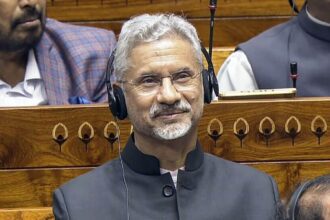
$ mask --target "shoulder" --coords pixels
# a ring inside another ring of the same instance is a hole
[[[116,184],[117,178],[116,174],[120,172],[119,164],[117,158],[101,166],[96,168],[91,171],[71,180],[63,185],[59,188],[63,194],[69,194],[78,196],[91,193],[96,189],[101,192],[109,188],[109,185]]]
[[[68,33],[74,33],[78,36],[81,36],[82,32],[83,34],[87,33],[95,35],[108,36],[113,36],[114,38],[114,34],[113,31],[100,28],[86,26],[76,25],[68,23],[61,22],[54,19],[48,18],[47,17],[46,25],[46,29],[56,31],[56,32],[65,34]]]
[[[252,167],[245,165],[232,162],[209,154],[205,154],[205,163],[211,170],[215,170],[219,176],[221,176],[230,182],[234,182],[238,181],[242,185],[246,184],[250,186],[256,190],[261,186],[263,186],[272,190],[277,190],[276,185],[272,177],[267,174]]]
[[[92,45],[94,49],[98,47],[102,48],[109,48],[113,47],[116,41],[115,35],[112,31],[99,28],[83,26],[74,25],[67,23],[60,22],[56,20],[48,18],[46,24],[45,30],[45,34],[54,42],[59,44],[68,45],[78,45],[81,47],[87,47]]]
[[[244,49],[244,47],[252,46],[255,47],[259,45],[261,46],[259,47],[265,47],[263,46],[271,47],[268,42],[273,42],[275,38],[276,39],[283,39],[287,38],[293,27],[297,26],[298,22],[297,18],[294,18],[288,21],[277,25],[261,33],[247,41],[243,43],[238,46],[238,49]]]
[[[277,185],[272,177],[264,173],[249,166],[244,165],[225,160],[209,154],[205,154],[205,163],[207,172],[212,173],[207,176],[211,176],[217,182],[217,186],[220,186],[224,193],[224,197],[233,201],[237,204],[241,204],[242,207],[247,207],[251,211],[246,212],[255,217],[247,218],[247,219],[261,219],[260,216],[269,216],[262,219],[280,219],[281,214],[280,205],[281,204]],[[252,210],[260,210],[256,213]],[[260,217],[256,218],[255,214]]]
[[[123,203],[117,202],[123,197],[124,193],[120,176],[121,174],[119,159],[115,159],[91,171],[76,178],[61,186],[60,188],[56,189],[53,195],[53,212],[56,219],[104,219],[104,216],[108,216],[111,211],[110,207],[115,207],[115,210],[120,210],[119,206]]]

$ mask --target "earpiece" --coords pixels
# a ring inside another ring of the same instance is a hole
[[[292,9],[295,13],[299,13],[299,11],[298,7],[295,2],[295,0],[288,0],[290,5]]]
[[[219,94],[219,88],[218,83],[214,70],[213,64],[208,52],[206,51],[205,46],[204,48],[202,44],[201,46],[201,50],[207,62],[208,67],[207,69],[203,69],[202,74],[203,78],[204,98],[204,102],[208,104],[212,101],[212,92],[214,92],[217,97]]]
[[[108,61],[106,72],[106,83],[108,95],[108,99],[109,107],[114,117],[115,117],[121,120],[125,119],[127,116],[127,111],[124,94],[122,90],[119,86],[111,84],[111,77],[113,73],[114,69],[113,65],[115,57],[116,48],[111,54]],[[214,92],[218,97],[219,91],[218,83],[214,71],[213,64],[209,55],[205,48],[201,44],[201,50],[208,64],[208,68],[202,70],[202,74],[204,94],[204,102],[209,104],[212,100],[212,92]]]
[[[125,119],[127,116],[127,111],[124,94],[122,90],[119,86],[111,84],[111,77],[113,73],[114,69],[113,64],[115,56],[115,53],[116,49],[114,49],[109,58],[106,71],[106,82],[108,97],[109,108],[112,112],[113,116],[121,120]]]
[[[288,204],[289,210],[288,209],[289,218],[291,220],[295,220],[297,215],[297,208],[298,202],[301,196],[310,185],[312,181],[307,181],[300,185],[293,194],[289,202],[289,206]]]

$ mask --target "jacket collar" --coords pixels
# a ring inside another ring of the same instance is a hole
[[[125,148],[122,153],[122,158],[125,163],[133,170],[138,173],[146,175],[160,175],[160,165],[159,161],[155,156],[147,155],[138,150],[134,143],[134,137],[135,136],[131,135],[127,143]],[[204,159],[204,155],[201,147],[198,141],[195,149],[188,153],[185,163],[185,171],[194,171],[201,167]]]
[[[315,22],[310,19],[307,13],[307,7],[305,6],[298,15],[298,20],[301,27],[309,34],[321,40],[330,41],[330,27],[319,24]]]

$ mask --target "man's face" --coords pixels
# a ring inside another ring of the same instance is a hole
[[[130,67],[124,79],[131,83],[124,83],[124,88],[127,107],[129,117],[133,125],[135,132],[154,137],[161,140],[172,140],[186,135],[192,128],[197,126],[197,123],[203,112],[203,94],[202,81],[200,73],[200,68],[197,63],[192,46],[186,41],[172,37],[149,43],[143,43],[135,47],[132,51],[129,58]],[[161,85],[155,83],[157,78],[160,79]],[[170,75],[177,77],[171,80]],[[187,76],[193,78],[186,79]]]
[[[20,50],[24,50],[29,49],[35,45],[39,40],[42,34],[44,28],[45,22],[45,14],[46,0],[0,0],[0,51],[10,52]]]

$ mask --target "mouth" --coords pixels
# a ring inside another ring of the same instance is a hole
[[[25,27],[28,28],[32,28],[36,26],[39,26],[41,23],[41,18],[39,14],[34,14],[36,15],[28,16],[24,16],[19,19],[15,22],[15,26]]]
[[[168,116],[182,114],[186,112],[187,111],[178,110],[174,110],[176,111],[164,111],[160,112],[156,115],[155,116],[155,117]]]
[[[29,19],[23,20],[18,22],[18,25],[29,25],[38,24],[40,23],[40,19],[38,18],[31,18]]]
[[[160,112],[153,117],[155,119],[159,119],[167,121],[170,120],[170,121],[179,119],[182,115],[188,112],[189,111],[176,110],[174,111],[164,111]]]

